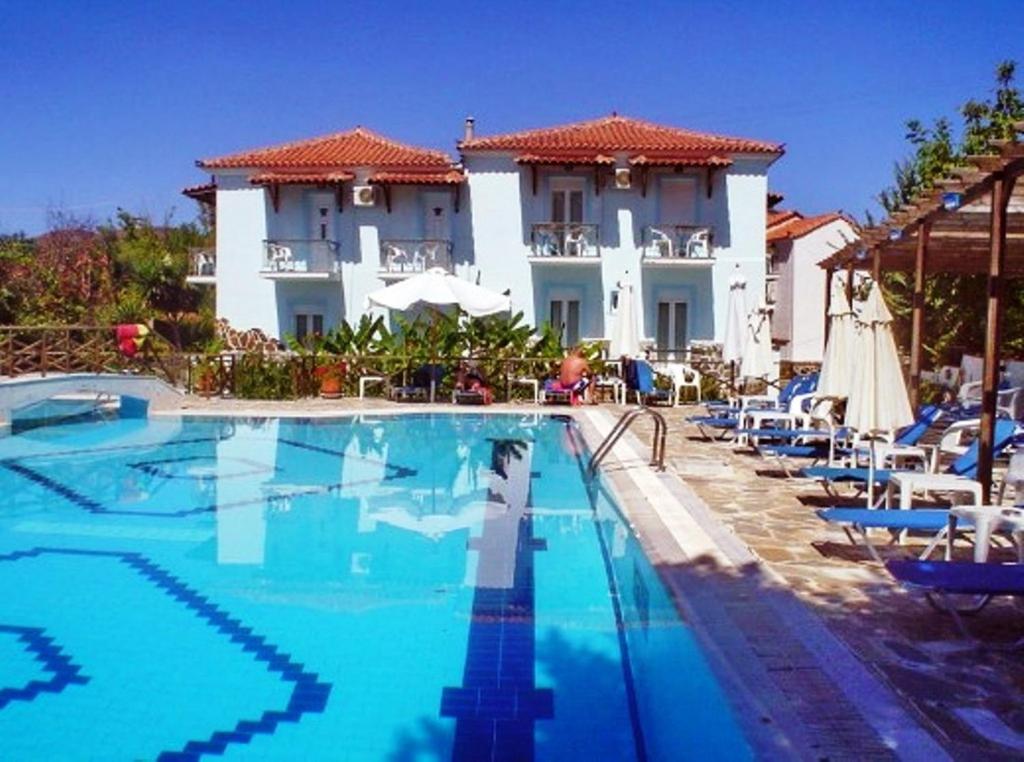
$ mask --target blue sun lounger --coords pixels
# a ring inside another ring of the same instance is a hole
[[[896,542],[904,532],[918,532],[934,535],[920,556],[921,560],[927,558],[946,537],[949,525],[949,511],[944,508],[915,508],[911,510],[884,510],[861,508],[834,507],[817,510],[816,514],[826,522],[839,525],[853,544],[857,544],[852,532],[857,532],[863,540],[865,546],[872,557],[878,561],[882,560],[867,534],[868,529],[888,530],[892,535],[889,545]],[[957,529],[970,529],[973,525],[968,519],[957,519]]]
[[[828,488],[830,484],[840,482],[866,483],[871,477],[868,468],[860,467],[813,466],[802,470],[799,475],[819,480]],[[976,477],[978,462],[979,442],[975,440],[944,472],[972,479]],[[1016,422],[1005,420],[995,421],[994,454],[999,454],[1013,443],[1017,426]],[[892,473],[899,473],[890,469],[876,469],[873,474],[875,484],[882,486],[887,484]]]
[[[706,404],[708,414],[701,416],[691,416],[686,420],[697,425],[703,436],[709,440],[715,439],[706,429],[717,429],[719,433],[717,438],[721,439],[737,429],[742,407],[712,402]],[[780,411],[787,409],[792,398],[798,394],[805,394],[813,391],[817,383],[817,374],[810,374],[803,376],[794,376],[780,392],[775,405]]]
[[[959,613],[977,613],[995,596],[1024,596],[1024,564],[1008,564],[910,560],[891,560],[886,563],[887,570],[901,583],[910,588],[924,590],[933,606],[951,614],[960,632],[967,638],[971,637],[963,623]],[[975,604],[967,608],[960,608],[947,598],[951,595],[979,596]],[[1024,643],[1024,638],[1009,646],[1015,648],[1021,647]]]

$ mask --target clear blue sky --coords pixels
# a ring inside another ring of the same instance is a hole
[[[989,94],[997,61],[1014,57],[1024,70],[1024,4],[1020,0],[971,2],[674,2],[637,5],[625,2],[423,3],[383,2],[44,2],[0,0],[0,232],[40,232],[52,206],[105,221],[118,206],[160,217],[173,207],[179,220],[194,218],[194,206],[178,190],[206,178],[193,164],[200,157],[346,129],[359,123],[404,141],[453,151],[465,114],[474,114],[480,135],[601,116],[614,111],[668,124],[785,142],[788,154],[772,168],[770,186],[786,194],[786,205],[812,212],[841,208],[860,215],[891,176],[892,162],[904,154],[903,121],[949,114],[967,97]]]

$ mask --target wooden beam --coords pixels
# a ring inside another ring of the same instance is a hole
[[[538,190],[538,170],[536,164],[531,164],[531,181],[532,195],[536,197]]]
[[[851,306],[853,303],[853,280],[855,269],[854,261],[852,259],[847,265],[847,274],[845,286],[845,293],[847,301]]]
[[[874,247],[872,251],[872,280],[876,283],[880,283],[881,279],[881,254],[878,247]]]
[[[461,194],[461,183],[454,185],[454,211],[456,214],[460,212]]]
[[[344,188],[343,183],[339,182],[335,185],[335,193],[337,208],[339,213],[343,212],[344,206],[343,200],[344,198]]]
[[[382,183],[381,186],[385,200],[386,210],[389,215],[392,211],[391,196],[391,186],[387,183]]]
[[[914,273],[914,286],[912,306],[912,327],[910,361],[910,401],[912,410],[916,411],[919,403],[923,342],[923,327],[925,295],[924,290],[927,257],[931,223],[926,221],[918,231]]]
[[[1009,198],[1014,181],[998,176],[992,181],[991,198],[991,222],[986,331],[983,360],[981,429],[979,438],[978,467],[977,477],[982,487],[982,504],[989,504],[991,496],[997,394],[999,381],[999,365],[1002,324],[1002,297],[1004,288],[1003,275],[1006,251],[1005,225]]]
[[[269,186],[273,209],[276,214],[279,210],[280,194],[280,186],[275,183]]]
[[[832,290],[832,281],[834,270],[831,268],[825,270],[825,297],[824,320],[824,345],[827,346],[830,334],[830,318],[829,314],[831,306]]]

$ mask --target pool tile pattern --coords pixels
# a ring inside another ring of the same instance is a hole
[[[55,644],[54,639],[47,636],[43,628],[13,625],[0,623],[0,632],[14,635],[41,665],[43,669],[51,675],[47,680],[34,679],[19,687],[12,686],[0,688],[0,710],[13,701],[32,701],[42,693],[59,693],[70,685],[85,685],[90,679],[81,673],[81,667],[74,664],[69,656],[63,653],[61,647]]]
[[[248,744],[255,735],[272,735],[281,723],[298,723],[305,714],[324,712],[333,686],[321,681],[302,664],[234,617],[178,578],[141,554],[137,552],[38,547],[0,555],[0,562],[13,562],[23,559],[49,555],[106,557],[125,564],[163,593],[193,612],[199,619],[245,651],[256,661],[265,664],[268,672],[276,674],[281,681],[293,684],[288,704],[282,709],[266,709],[257,719],[241,719],[232,729],[214,731],[208,738],[187,741],[179,750],[164,751],[157,758],[162,762],[191,762],[209,754],[223,754],[230,744]],[[64,681],[60,688],[70,683],[82,683],[78,667],[61,660],[59,649],[54,648],[51,641],[32,630],[29,640],[30,646],[47,661],[47,666]],[[44,688],[39,686],[34,693],[42,692]]]

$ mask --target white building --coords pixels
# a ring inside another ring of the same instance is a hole
[[[203,262],[192,280],[217,284],[217,313],[237,328],[259,327],[271,335],[304,334],[365,313],[365,295],[385,283],[436,264],[498,291],[509,290],[513,304],[533,325],[548,321],[562,329],[565,344],[610,335],[619,283],[627,278],[636,286],[642,334],[665,353],[682,350],[690,340],[721,340],[729,277],[739,267],[753,292],[765,287],[767,169],[783,153],[779,144],[699,133],[616,116],[528,132],[476,137],[468,119],[458,166],[444,153],[405,146],[363,129],[198,162],[213,174],[212,184],[186,190],[187,195],[216,204],[217,263]]]
[[[826,273],[818,266],[819,262],[858,237],[852,222],[838,212],[806,217],[796,211],[769,210],[766,237],[769,261],[768,301],[773,304],[772,328],[773,340],[779,347],[780,361],[785,364],[821,363],[823,357],[825,333]]]

